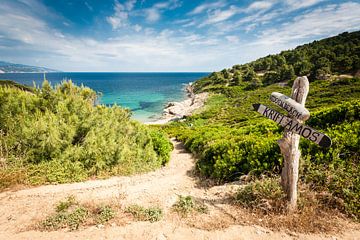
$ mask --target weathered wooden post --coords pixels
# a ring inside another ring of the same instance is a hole
[[[270,95],[270,100],[287,111],[288,113],[288,117],[262,104],[252,104],[255,110],[264,116],[276,122],[284,127],[284,131],[283,138],[278,141],[282,153],[284,157],[283,166],[281,176],[281,183],[289,201],[288,204],[288,209],[290,212],[296,210],[297,200],[297,187],[300,155],[299,144],[300,136],[301,136],[323,147],[331,147],[331,139],[326,135],[314,129],[303,124],[310,116],[309,112],[305,107],[306,98],[309,91],[309,83],[307,77],[298,77],[293,84],[291,98],[280,93],[274,92]]]
[[[283,166],[281,176],[281,184],[284,190],[287,195],[289,201],[288,206],[288,211],[292,212],[296,209],[297,203],[297,187],[299,167],[299,161],[301,153],[299,147],[300,135],[293,132],[285,129],[283,136],[283,138],[278,141],[280,148],[284,158],[283,161]],[[305,108],[305,104],[306,100],[309,90],[309,82],[307,77],[298,77],[294,82],[292,88],[291,98]],[[301,123],[308,118],[310,114],[302,120],[299,119],[300,124]]]

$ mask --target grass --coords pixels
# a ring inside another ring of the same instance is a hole
[[[206,213],[208,212],[208,208],[205,204],[195,200],[192,196],[185,196],[179,195],[178,201],[172,206],[173,210],[182,216],[185,217],[192,213],[197,212],[202,213]]]
[[[68,229],[71,231],[78,230],[82,226],[96,224],[105,224],[116,216],[116,212],[112,207],[107,205],[103,206],[98,206],[81,204],[77,202],[74,196],[70,196],[66,199],[58,203],[55,208],[56,212],[45,219],[38,224],[38,227],[40,230],[51,231],[62,229]]]
[[[128,213],[132,214],[135,219],[139,221],[147,221],[154,222],[159,221],[162,219],[163,215],[163,211],[162,209],[158,207],[154,207],[146,208],[142,206],[134,204],[127,207],[125,211]]]
[[[340,213],[342,208],[344,208],[344,202],[339,199],[335,199],[330,193],[324,192],[319,193],[311,190],[310,186],[306,185],[300,181],[298,188],[298,207],[296,211],[292,213],[287,213],[286,208],[286,197],[281,188],[279,178],[267,178],[251,182],[244,187],[240,188],[235,196],[235,204],[245,211],[240,218],[250,224],[254,224],[275,230],[284,230],[305,233],[337,233],[344,231],[345,227],[349,228],[351,225],[343,214]]]
[[[283,213],[285,209],[284,208],[286,205],[285,198],[286,196],[281,187],[278,179],[272,178],[262,180],[257,180],[247,185],[239,190],[236,196],[237,203],[247,208],[260,210],[266,212],[279,212]]]

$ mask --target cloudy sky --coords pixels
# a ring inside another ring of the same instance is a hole
[[[150,71],[213,71],[248,61],[318,39],[335,35],[345,31],[360,30],[360,0],[345,1],[325,0],[262,0],[258,1],[240,0],[166,0],[159,1],[151,0],[71,0],[0,0],[0,60],[31,65],[43,66],[64,71],[133,71],[137,72]]]

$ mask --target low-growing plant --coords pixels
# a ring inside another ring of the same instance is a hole
[[[115,217],[116,213],[112,207],[108,205],[98,207],[93,205],[81,204],[77,201],[74,196],[68,196],[65,200],[58,203],[55,208],[56,212],[48,217],[44,220],[40,222],[38,226],[41,230],[50,231],[66,228],[71,231],[78,230],[82,225],[93,224],[103,224],[109,221]]]
[[[185,196],[179,195],[178,201],[172,207],[174,211],[185,217],[189,214],[195,211],[201,213],[206,213],[208,212],[208,208],[205,204],[200,202],[196,200],[191,196]]]
[[[158,207],[154,207],[146,208],[139,205],[132,205],[126,208],[126,212],[131,213],[135,219],[136,219],[140,221],[146,221],[155,222],[161,220],[161,219],[163,216],[163,211],[162,209]]]
[[[66,197],[68,198],[64,201],[60,201],[56,207],[56,212],[63,212],[69,209],[69,207],[70,207],[76,204],[76,202],[75,197],[71,195],[72,196]]]
[[[115,217],[116,214],[114,210],[109,206],[104,206],[100,207],[97,214],[98,214],[97,218],[97,222],[102,224],[107,222]]]
[[[89,215],[89,214],[88,210],[83,207],[79,206],[78,206],[73,209],[74,210],[68,211],[61,211],[56,213],[56,214],[49,217],[40,223],[40,227],[43,229],[48,231],[55,230],[63,228],[69,228],[71,231],[76,230],[85,222]]]

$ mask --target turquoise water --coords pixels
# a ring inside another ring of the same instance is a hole
[[[131,109],[133,113],[133,118],[143,122],[158,119],[161,115],[165,104],[170,101],[180,101],[186,98],[184,87],[187,83],[192,82],[204,76],[208,75],[208,73],[97,73],[85,72],[79,73],[61,72],[59,73],[47,73],[46,78],[54,85],[59,83],[65,79],[71,79],[74,83],[78,85],[82,84],[95,90],[96,92],[101,93],[100,103],[110,105],[116,104]],[[0,74],[0,79],[14,80],[20,83],[32,86],[34,81],[39,86],[43,80],[43,74],[39,73],[7,73],[5,74]]]

